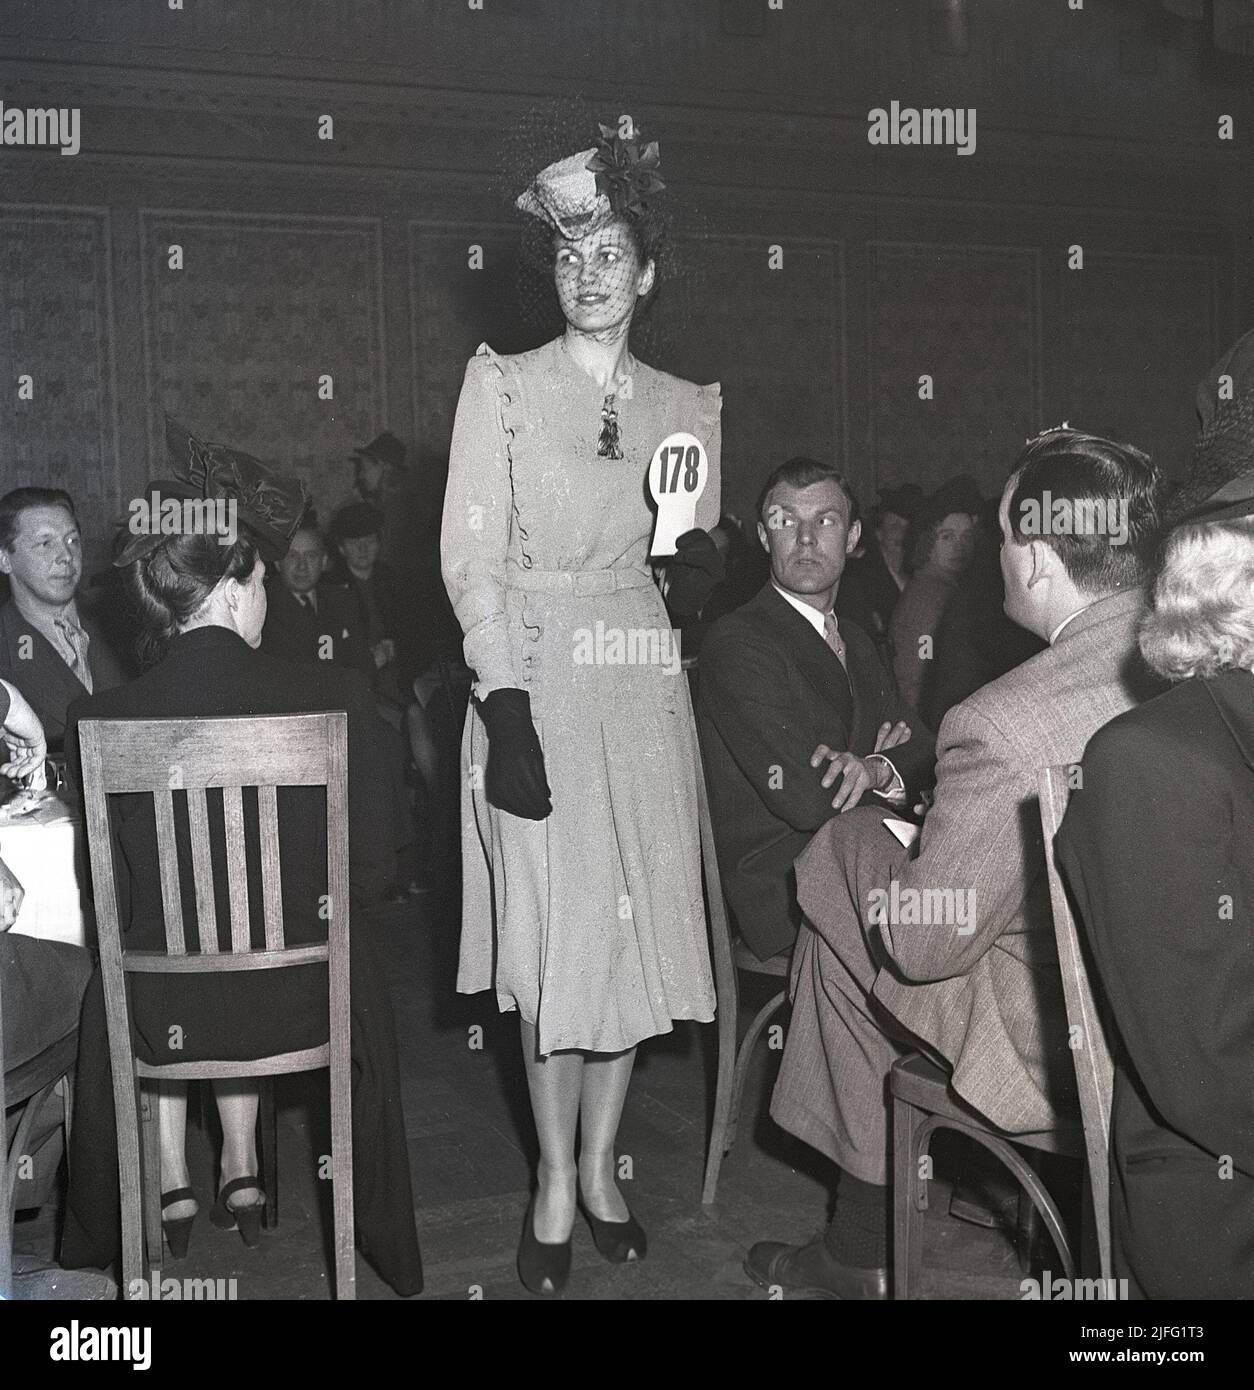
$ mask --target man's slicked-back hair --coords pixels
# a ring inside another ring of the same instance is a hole
[[[848,522],[850,526],[860,519],[860,509],[856,492],[842,473],[832,465],[806,456],[796,456],[777,466],[766,479],[757,499],[756,516],[762,524],[767,525],[766,508],[771,494],[777,487],[784,486],[799,490],[817,483],[832,481],[839,485],[847,501],[849,511]]]
[[[0,498],[0,549],[10,549],[18,533],[21,515],[24,511],[37,507],[55,506],[65,509],[77,524],[77,517],[73,501],[69,493],[60,489],[30,486],[13,489]]]
[[[1163,478],[1149,457],[1133,445],[1066,428],[1046,432],[1027,442],[1009,476],[1008,518],[1012,534],[1020,545],[1038,539],[1051,547],[1060,558],[1070,579],[1082,593],[1095,594],[1138,586],[1147,580],[1155,561],[1160,537]],[[1119,534],[1122,528],[1073,522],[1111,516],[1112,503],[1118,516],[1126,507],[1126,538]],[[1068,529],[1039,524],[1049,520],[1061,501],[1074,524]],[[1037,529],[1024,525],[1029,516],[1037,518]]]

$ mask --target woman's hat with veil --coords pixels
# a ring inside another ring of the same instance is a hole
[[[1197,408],[1201,427],[1186,474],[1167,503],[1164,520],[1168,526],[1225,521],[1254,515],[1254,329],[1238,340],[1209,371],[1197,390]]]

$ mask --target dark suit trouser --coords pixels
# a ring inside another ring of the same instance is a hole
[[[921,1045],[871,997],[877,973],[887,959],[876,928],[862,925],[871,889],[888,885],[891,867],[906,855],[881,822],[886,812],[864,809],[839,816],[818,834],[830,840],[838,864],[834,877],[840,886],[828,904],[822,932],[808,920],[803,923],[794,955],[791,980],[793,1011],[770,1111],[776,1122],[862,1181],[886,1186],[890,1168],[890,1134],[887,1080],[894,1061]]]

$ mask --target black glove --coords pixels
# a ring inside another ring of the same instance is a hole
[[[668,582],[666,601],[674,613],[683,616],[697,613],[724,577],[725,571],[724,557],[708,532],[698,528],[687,531],[677,538],[675,555],[667,561]]]
[[[485,788],[488,803],[500,810],[529,820],[543,820],[551,814],[552,806],[542,750],[532,717],[528,691],[516,688],[502,688],[493,691],[479,703],[480,715],[487,731],[489,743]]]

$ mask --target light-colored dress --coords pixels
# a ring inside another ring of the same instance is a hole
[[[670,1029],[674,1019],[711,1020],[714,1003],[705,929],[696,794],[696,742],[691,705],[678,647],[648,560],[653,517],[645,479],[656,445],[680,429],[698,436],[710,455],[710,479],[697,507],[696,525],[708,529],[719,519],[720,398],[718,385],[698,386],[635,362],[629,392],[616,400],[622,460],[597,456],[604,392],[556,340],[529,353],[500,357],[483,344],[468,364],[454,425],[441,545],[443,572],[480,698],[503,686],[526,689],[544,753],[554,811],[545,821],[524,820],[489,806],[482,786],[489,742],[473,701],[462,745],[463,916],[458,991],[468,994],[495,987],[501,1010],[516,1009],[538,1029],[540,1050],[620,1051]]]

